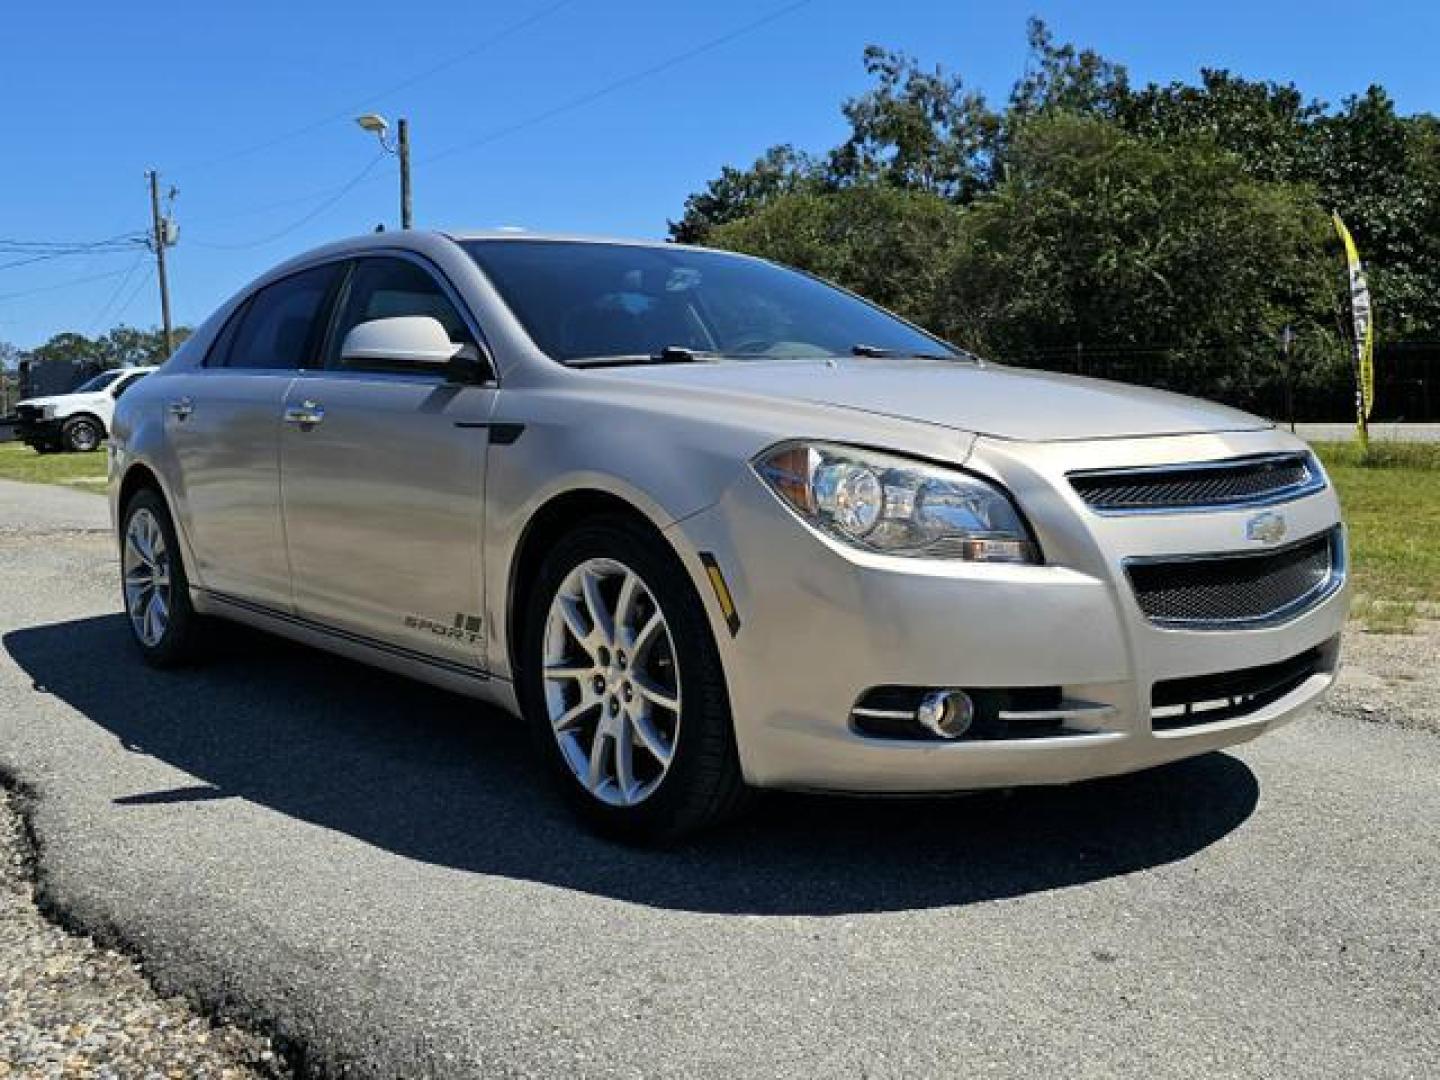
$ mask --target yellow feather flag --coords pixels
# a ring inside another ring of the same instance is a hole
[[[1371,297],[1358,250],[1353,238],[1338,213],[1332,213],[1333,222],[1345,249],[1347,264],[1352,317],[1357,400],[1357,422],[1360,428],[1362,439],[1367,436],[1366,423],[1372,411],[1374,396],[1374,381],[1373,358],[1374,333]]]

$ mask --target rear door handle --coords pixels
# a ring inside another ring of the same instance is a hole
[[[323,406],[316,402],[308,400],[297,406],[287,406],[284,412],[284,422],[308,426],[316,425],[323,421],[325,414]]]
[[[194,412],[194,404],[192,398],[185,397],[169,403],[168,408],[171,415],[176,419],[182,421],[188,418]]]

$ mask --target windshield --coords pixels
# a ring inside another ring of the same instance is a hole
[[[553,358],[565,362],[603,358],[651,359],[699,352],[746,359],[800,357],[896,354],[958,356],[951,347],[860,299],[806,275],[759,260],[716,252],[617,244],[509,239],[471,241],[463,244],[539,347]]]
[[[112,370],[97,375],[79,386],[73,393],[87,393],[99,391],[110,385],[122,373],[117,370]]]

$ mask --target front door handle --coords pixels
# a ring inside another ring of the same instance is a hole
[[[186,397],[180,399],[173,401],[168,404],[168,409],[170,413],[175,419],[182,421],[188,418],[193,412],[194,406],[193,399]]]
[[[323,406],[316,402],[308,400],[297,406],[287,406],[284,412],[284,420],[288,423],[292,423],[307,426],[317,425],[323,421],[325,414]]]

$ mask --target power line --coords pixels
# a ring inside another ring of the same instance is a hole
[[[255,144],[235,150],[193,166],[173,170],[182,175],[204,172],[218,165],[265,150],[310,133],[338,120],[351,118],[356,111],[375,101],[395,94],[459,64],[517,34],[574,2],[574,0],[557,0],[536,12],[507,26],[493,35],[462,52],[418,72],[384,89],[368,95],[347,108],[338,110],[307,124]]]
[[[94,333],[99,330],[102,324],[131,280],[135,271],[146,258],[146,253],[142,251],[135,259],[127,270],[114,291],[89,326],[90,333]]]
[[[127,232],[103,240],[89,241],[21,240],[11,238],[0,238],[0,250],[19,252],[31,251],[78,250],[88,250],[110,245],[127,243],[143,236],[138,232]]]
[[[118,323],[134,303],[156,272],[152,266],[149,272],[141,276],[130,294],[115,312],[113,317]]]
[[[363,181],[379,162],[386,157],[386,153],[382,151],[374,157],[353,177],[326,201],[283,229],[256,240],[235,244],[217,243],[191,240],[190,242],[200,247],[230,251],[245,250],[266,245],[280,239],[303,226],[333,206]]]
[[[776,21],[810,4],[813,0],[797,0],[757,19],[681,53],[546,110],[527,119],[495,130],[477,138],[453,145],[422,160],[419,164],[429,164],[497,140],[581,107],[685,63]]]
[[[42,293],[60,290],[74,286],[117,277],[125,273],[126,269],[117,270],[86,276],[28,290],[0,294],[0,301],[20,298]]]
[[[133,251],[136,245],[145,243],[141,234],[124,234],[121,236],[100,241],[84,242],[9,241],[0,241],[0,251],[9,254],[22,254],[26,256],[0,265],[0,270],[15,268],[69,256],[107,254]]]
[[[419,164],[429,164],[496,141],[522,130],[583,107],[609,95],[683,64],[753,32],[810,4],[813,0],[795,0],[759,18],[643,69],[629,74],[521,121],[487,133],[477,138],[451,146],[421,160]],[[363,176],[349,181],[339,189],[328,189],[237,212],[214,220],[225,221],[328,197],[327,202],[309,215],[271,238],[277,239],[309,221],[361,183]],[[199,244],[224,250],[238,250],[271,242],[267,239],[241,245]]]

